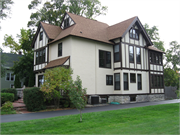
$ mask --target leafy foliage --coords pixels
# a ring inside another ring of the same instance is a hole
[[[13,102],[14,100],[14,94],[12,93],[1,93],[1,105],[8,101],[9,101]]]
[[[12,110],[13,109],[13,105],[12,102],[8,101],[6,102],[5,102],[1,108],[2,111],[8,112]]]
[[[178,70],[179,70],[177,66],[180,66],[180,43],[179,45],[177,41],[172,41],[170,44],[170,50],[169,48],[166,52],[166,66],[168,66],[172,65],[174,67],[172,67],[175,71]]]
[[[40,88],[34,87],[32,88],[30,88],[24,89],[23,94],[24,94],[23,96],[23,100],[26,106],[28,111],[37,111],[45,109],[44,102],[44,98],[43,93],[44,92],[40,91]]]
[[[60,26],[60,24],[64,15],[65,11],[66,11],[79,15],[84,16],[88,18],[93,19],[97,16],[106,14],[107,8],[106,6],[101,6],[101,4],[99,0],[54,0],[48,1],[43,4],[41,1],[42,0],[32,0],[30,5],[29,3],[28,8],[31,9],[36,9],[36,12],[31,14],[30,19],[31,19],[28,23],[28,27],[31,27],[38,26],[40,22],[41,21],[58,26]],[[42,5],[42,8],[40,9],[36,8],[40,5]]]
[[[62,89],[65,94],[70,83],[72,72],[72,70],[70,69],[68,69],[64,67],[58,67],[56,68],[46,70],[44,76],[45,80],[42,86],[41,87],[41,91],[45,92],[45,95],[47,99],[53,99],[57,108],[59,108],[59,105],[61,94]]]
[[[21,81],[20,83],[19,75],[17,75],[15,76],[15,80],[14,84],[15,88],[21,88]]]
[[[0,59],[1,63],[0,61],[1,74],[1,78],[5,77],[5,70],[4,66],[6,62],[7,58],[6,57],[3,53],[3,51],[0,47]]]
[[[14,2],[11,0],[0,0],[1,9],[0,10],[0,19],[3,19],[8,17],[11,9],[11,6]]]
[[[33,69],[32,69],[29,71],[30,73],[28,85],[30,87],[34,87],[35,83],[35,75],[33,71]]]
[[[164,82],[165,86],[177,86],[178,88],[179,84],[179,74],[177,72],[170,68],[165,68],[164,71]]]
[[[14,97],[13,101],[18,99],[17,93],[16,89],[12,88],[3,88],[1,91],[1,93],[13,93]]]
[[[8,47],[12,50],[9,52],[17,54],[21,51],[23,51],[24,54],[28,53],[32,53],[31,42],[32,44],[33,35],[33,31],[29,30],[26,30],[22,28],[20,31],[20,35],[18,34],[17,33],[17,38],[19,38],[19,42],[18,44],[12,36],[11,34],[10,36],[6,34],[4,37],[4,41],[3,46],[6,47]]]
[[[148,24],[145,24],[144,27],[147,33],[155,47],[162,51],[165,51],[164,44],[164,42],[162,41],[160,41],[159,32],[158,34],[159,28],[158,30],[157,26],[153,26],[151,29]]]
[[[76,81],[72,82],[74,81],[71,81],[71,84],[69,88],[69,92],[68,90],[69,97],[71,101],[78,110],[79,110],[80,114],[80,123],[82,120],[82,113],[81,113],[85,106],[87,101],[86,94],[86,89],[83,89],[82,86],[82,82],[79,76],[78,75]]]

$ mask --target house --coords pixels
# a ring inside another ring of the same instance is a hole
[[[162,59],[163,55],[163,52],[154,47],[151,41],[137,16],[111,26],[98,21],[85,18],[81,16],[66,12],[60,26],[55,26],[41,22],[38,28],[33,41],[32,46],[34,49],[34,71],[36,74],[36,86],[40,86],[44,79],[43,75],[45,70],[59,66],[70,66],[73,70],[73,78],[74,80],[78,74],[82,80],[83,87],[87,88],[87,92],[88,96],[95,95],[108,99],[108,102],[116,101],[122,103],[149,101],[164,100],[163,63]]]
[[[5,62],[3,66],[5,69],[5,76],[1,78],[1,89],[6,88],[13,88],[15,79],[15,75],[14,75],[12,70],[11,72],[11,67],[13,67],[15,61],[19,61],[19,58],[23,56],[23,55],[20,54],[22,53],[17,54],[7,53],[1,53],[1,57]],[[23,86],[23,80],[21,80],[21,86]]]

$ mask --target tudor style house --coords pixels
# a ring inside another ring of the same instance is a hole
[[[73,78],[74,80],[78,74],[82,80],[83,87],[87,88],[87,92],[88,96],[97,95],[101,98],[106,98],[110,102],[118,102],[122,103],[147,101],[164,100],[163,61],[162,62],[163,52],[154,47],[138,17],[134,17],[111,26],[98,21],[89,19],[70,13],[66,12],[60,26],[55,26],[41,22],[38,28],[32,44],[34,51],[34,71],[36,74],[36,86],[38,87],[43,83],[44,79],[43,75],[46,69],[48,69],[60,66],[67,66],[73,68]]]

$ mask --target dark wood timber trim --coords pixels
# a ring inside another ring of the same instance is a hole
[[[149,50],[148,52],[148,61],[149,65],[148,63],[149,67],[149,92],[151,95],[151,87],[150,82],[151,84],[150,79],[150,65],[149,58],[150,54],[149,56]]]
[[[121,58],[120,56],[121,60],[121,68],[119,69],[122,69],[122,42],[120,42],[120,54]]]
[[[104,96],[123,96],[136,95],[151,95],[162,94],[166,94],[164,93],[151,93],[153,94],[147,93],[138,93],[136,94],[96,94],[95,95]],[[95,94],[90,94],[88,96],[94,95]]]

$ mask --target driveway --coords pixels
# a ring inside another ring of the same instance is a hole
[[[75,114],[79,114],[78,110],[76,109],[71,109],[69,110],[61,110],[57,111],[41,112],[34,113],[22,114],[17,114],[5,115],[1,115],[1,123],[17,121],[22,121],[26,120],[39,119],[47,118],[59,116],[71,115]],[[115,105],[98,106],[98,107],[85,108],[82,112],[85,113],[93,112],[104,111],[115,110],[129,108],[139,107],[155,105],[162,104],[180,103],[180,99],[177,99],[173,100],[168,100],[152,102],[134,103],[125,104]]]

